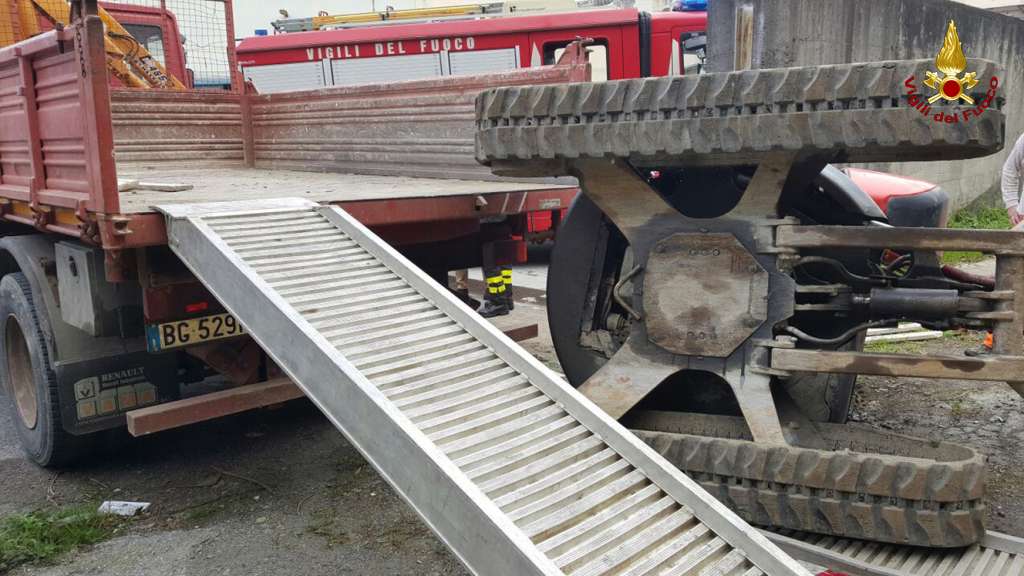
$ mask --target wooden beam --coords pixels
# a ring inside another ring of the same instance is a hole
[[[517,342],[521,342],[538,336],[538,325],[535,323],[511,328],[506,328],[502,330],[504,334],[514,341]]]
[[[734,70],[747,70],[753,68],[753,49],[754,41],[753,28],[754,22],[753,9],[753,5],[742,5],[737,7],[735,16],[734,29],[734,37],[735,41],[734,50]]]
[[[1024,255],[1024,236],[1018,232],[1006,230],[979,230],[957,229],[891,227],[835,226],[808,226],[782,225],[777,228],[775,244],[779,247],[800,248],[847,247],[938,250],[975,251],[996,254],[1011,254]]]
[[[302,397],[304,393],[287,378],[279,378],[270,381],[219,391],[126,412],[128,429],[133,436],[140,436],[225,416],[269,405],[277,404]]]
[[[992,381],[1018,381],[1024,373],[1024,357],[996,355],[980,357],[945,356],[922,356],[906,355],[777,348],[771,351],[771,368],[785,371],[833,373]]]

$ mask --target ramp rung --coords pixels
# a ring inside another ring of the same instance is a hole
[[[267,278],[274,278],[293,273],[297,270],[302,271],[313,269],[317,270],[320,266],[341,265],[348,263],[364,262],[377,263],[370,254],[363,253],[358,253],[348,256],[339,256],[335,254],[321,255],[314,256],[313,260],[303,260],[295,262],[258,265],[251,266]]]
[[[395,305],[410,302],[419,301],[423,298],[412,289],[405,286],[401,286],[399,281],[399,287],[390,289],[384,289],[372,294],[361,297],[349,297],[343,300],[343,303],[311,305],[296,308],[298,312],[303,313],[308,321],[313,322],[327,318],[331,318],[355,312],[368,312],[385,309]]]
[[[686,510],[677,510],[670,515],[661,519],[652,525],[643,530],[633,533],[623,542],[587,564],[568,572],[574,576],[599,576],[634,563],[638,558],[651,549],[656,547],[670,537],[682,530],[688,521],[692,519],[692,515]]]
[[[262,238],[280,238],[282,234],[294,229],[297,223],[307,232],[326,230],[338,232],[330,223],[320,221],[313,215],[303,221],[253,227],[234,228],[221,226],[217,228],[219,235],[226,240],[252,240]]]
[[[574,479],[559,479],[553,482],[545,482],[530,493],[523,495],[508,504],[509,516],[521,527],[552,517],[566,506],[583,498],[589,493],[605,486],[621,482],[632,487],[641,483],[645,480],[639,472],[629,470],[621,459],[604,465],[592,467],[586,474]]]
[[[584,434],[589,434],[589,430],[581,426],[570,416],[565,416],[551,422],[533,427],[524,433],[511,436],[498,444],[455,460],[456,465],[472,476],[481,474],[480,469],[486,469],[499,466],[507,462],[516,461],[526,453],[535,448],[548,437],[552,435],[571,434],[575,435]],[[517,376],[517,380],[523,377]]]
[[[311,320],[312,325],[319,330],[323,330],[327,328],[342,327],[356,325],[373,320],[380,320],[395,317],[400,318],[409,313],[415,313],[435,309],[431,303],[417,296],[408,298],[407,303],[390,304],[380,308],[372,308],[365,312],[354,313],[350,311],[337,314],[326,318],[316,317]]]
[[[505,509],[509,510],[509,516],[519,524],[528,523],[535,519],[523,519],[522,508],[565,487],[588,487],[587,493],[581,495],[573,505],[580,505],[588,498],[595,498],[592,493],[598,491],[589,482],[606,481],[601,484],[620,485],[624,483],[630,487],[641,481],[642,477],[630,476],[630,471],[617,456],[614,451],[597,445],[593,436],[554,452],[546,462],[552,464],[522,486],[516,486],[512,491],[498,490],[486,494],[495,496],[495,500]],[[562,509],[560,513],[565,513],[571,506]],[[620,482],[622,476],[627,478]],[[581,453],[582,447],[587,450]]]
[[[675,509],[676,504],[672,499],[665,497],[658,498],[657,487],[648,485],[617,501],[611,506],[591,515],[586,521],[578,525],[576,530],[563,532],[559,538],[552,538],[550,547],[542,545],[542,549],[549,550],[555,554],[555,562],[562,567],[576,562],[588,555],[598,554],[616,545],[630,533],[642,529]]]
[[[304,226],[301,233],[291,233],[284,239],[280,232],[260,235],[242,236],[230,238],[234,249],[240,253],[255,246],[290,246],[316,244],[332,240],[342,240],[346,238],[332,227],[312,226]]]
[[[462,342],[455,340],[449,345],[437,345],[432,349],[428,349],[422,353],[370,368],[361,368],[366,364],[356,363],[367,376],[388,376],[409,375],[414,371],[419,374],[429,373],[433,369],[438,369],[437,364],[447,367],[446,360],[453,359],[457,363],[478,358],[480,354],[490,354],[489,350],[477,341]]]
[[[627,571],[622,576],[634,576],[644,574],[648,574],[658,566],[670,562],[674,559],[679,563],[683,562],[687,550],[698,547],[703,538],[709,534],[707,527],[700,524],[691,526],[685,531],[651,552],[644,560],[638,562]],[[742,553],[738,559],[742,562]]]
[[[284,270],[316,268],[321,265],[337,262],[349,262],[373,257],[360,249],[356,248],[342,251],[323,253],[317,253],[294,257],[285,261],[269,258],[262,262],[249,260],[247,263],[255,270],[262,273],[267,273]]]
[[[599,549],[610,539],[623,532],[616,526],[628,522],[624,529],[627,533],[633,526],[644,522],[663,511],[673,508],[677,504],[674,500],[662,494],[656,486],[649,484],[637,490],[626,493],[620,498],[605,501],[608,505],[600,510],[588,515],[586,520],[577,524],[570,530],[560,530],[556,536],[548,536],[538,528],[532,536],[544,540],[539,549],[553,556],[560,565],[564,565],[583,554]],[[564,522],[570,517],[566,513]]]
[[[325,281],[340,280],[386,271],[386,269],[372,261],[365,261],[350,264],[320,267],[317,270],[303,273],[281,274],[274,275],[268,274],[264,275],[270,285],[279,291],[297,286],[320,285]]]
[[[718,574],[732,576],[763,573],[807,576],[807,572],[686,477],[344,212],[296,199],[249,204],[173,206],[164,208],[174,251],[258,342],[475,573],[503,575]]]
[[[481,482],[517,468],[530,459],[542,456],[557,451],[589,434],[588,430],[581,426],[573,426],[571,420],[562,420],[560,425],[556,424],[550,427],[539,427],[535,433],[525,434],[522,439],[516,439],[502,445],[499,451],[493,452],[487,457],[467,462],[463,461],[459,464],[474,482]],[[517,379],[510,381],[516,385],[523,383]]]

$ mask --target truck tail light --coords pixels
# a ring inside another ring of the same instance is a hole
[[[209,308],[209,303],[205,301],[186,304],[185,309],[185,313],[194,313],[204,311]]]

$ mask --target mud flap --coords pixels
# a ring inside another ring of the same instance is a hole
[[[177,354],[151,355],[144,351],[128,353],[69,362],[58,362],[55,367],[59,388],[62,427],[70,434],[83,435],[126,425],[124,413],[133,409],[175,399],[178,395],[177,377],[178,359]]]

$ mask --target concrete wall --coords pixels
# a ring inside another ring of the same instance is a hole
[[[1009,147],[1024,130],[1024,21],[945,0],[716,0],[710,2],[708,64],[709,71],[731,70],[734,62],[734,21],[737,8],[744,4],[753,8],[753,68],[766,68],[901,59],[934,58],[942,44],[948,20],[955,19],[964,50],[968,57],[991,59],[1007,67],[1000,90],[1005,99],[1006,143]],[[1008,150],[994,155],[974,160],[878,164],[864,165],[869,168],[888,171],[938,183],[951,194],[956,209],[998,186],[1000,168]]]

